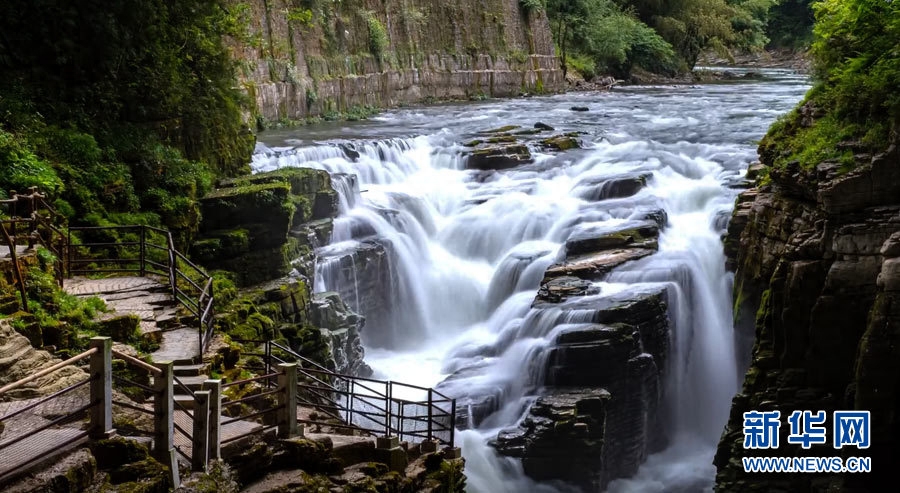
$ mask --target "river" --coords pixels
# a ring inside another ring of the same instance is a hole
[[[363,334],[367,360],[379,377],[428,387],[435,385],[461,399],[494,388],[502,396],[499,410],[474,429],[461,430],[456,439],[466,459],[469,492],[565,491],[566,485],[533,482],[523,475],[520,462],[498,456],[488,443],[502,429],[514,426],[542,386],[534,371],[561,324],[578,321],[542,316],[531,305],[545,269],[558,259],[564,242],[575,228],[618,225],[650,206],[666,210],[669,223],[660,233],[658,253],[616,269],[596,286],[603,297],[636,285],[664,283],[670,291],[671,359],[665,374],[665,405],[671,439],[666,449],[647,458],[635,477],[613,481],[607,489],[618,492],[704,491],[710,489],[715,472],[711,459],[744,371],[738,362],[750,348],[737,347],[732,328],[731,275],[725,271],[721,236],[748,165],[756,160],[756,143],[778,116],[792,109],[808,88],[806,78],[785,70],[765,70],[766,79],[691,86],[618,87],[607,93],[581,93],[406,108],[388,111],[366,121],[316,124],[296,129],[262,133],[252,165],[256,172],[301,165],[357,176],[357,181],[338,174],[334,184],[341,194],[341,216],[335,220],[332,244],[320,249],[315,289],[351,292],[344,300],[369,318]],[[583,148],[554,154],[534,148],[535,163],[491,174],[465,169],[464,145],[481,131],[510,124],[530,128],[540,121],[562,132],[579,132]],[[354,255],[371,237],[388,246],[389,275],[382,288],[390,306],[362,307],[360,300],[372,295],[345,284],[354,276],[340,275],[340,258]],[[646,187],[633,196],[598,207],[588,206],[581,185],[601,178],[639,172],[651,173]],[[571,111],[572,106],[587,106],[588,112]]]

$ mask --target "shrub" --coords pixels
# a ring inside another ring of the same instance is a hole
[[[28,187],[35,186],[44,192],[55,193],[63,189],[63,184],[53,168],[48,162],[37,157],[23,140],[12,134],[0,129],[0,167],[3,171],[0,175],[0,188],[7,190],[13,189],[19,192],[25,192]]]

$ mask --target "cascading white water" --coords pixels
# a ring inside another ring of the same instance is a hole
[[[453,105],[389,113],[364,124],[333,129],[340,142],[258,149],[252,164],[257,172],[293,165],[329,170],[341,197],[340,216],[335,222],[332,245],[320,249],[315,290],[341,289],[351,307],[385,311],[371,314],[363,335],[368,362],[381,377],[428,387],[442,382],[442,390],[456,396],[493,399],[496,411],[480,420],[476,429],[461,431],[458,439],[466,457],[470,492],[566,491],[565,484],[538,484],[525,477],[518,461],[498,456],[486,442],[521,419],[542,383],[545,352],[560,331],[590,320],[594,311],[531,308],[544,269],[559,259],[561,246],[574,230],[620,225],[663,210],[668,217],[657,254],[619,268],[594,288],[596,300],[649,284],[668,288],[673,329],[666,379],[666,425],[673,438],[668,449],[649,458],[635,477],[611,483],[612,491],[695,491],[711,484],[713,452],[739,380],[732,335],[730,277],[725,271],[721,240],[722,217],[730,211],[737,191],[731,188],[755,156],[754,139],[758,139],[775,116],[793,106],[806,88],[802,80],[784,72],[771,72],[776,81],[767,83],[673,88],[629,88],[607,94],[577,94],[470,105]],[[536,163],[500,173],[465,171],[461,143],[474,132],[508,123],[530,125],[539,119],[564,131],[582,131],[587,148],[557,155],[537,154]],[[598,200],[609,194],[595,185],[610,177],[649,173],[648,186],[629,198]],[[360,278],[342,274],[374,259],[386,259],[378,293],[360,292]],[[568,109],[572,104],[587,105],[593,111],[574,117]],[[364,298],[378,295],[385,306],[374,308]],[[277,135],[260,138],[276,144]]]

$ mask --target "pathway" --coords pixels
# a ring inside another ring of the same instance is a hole
[[[112,312],[103,316],[108,317],[134,314],[141,318],[140,327],[142,337],[155,339],[160,345],[159,349],[151,354],[153,361],[174,361],[176,365],[196,363],[199,358],[199,335],[197,327],[187,327],[182,325],[177,314],[177,305],[173,299],[170,290],[159,281],[151,277],[118,277],[95,279],[77,277],[65,281],[65,290],[71,294],[82,297],[97,296],[105,301]]]

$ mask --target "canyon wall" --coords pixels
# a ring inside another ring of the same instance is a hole
[[[249,0],[232,4],[232,11],[249,21],[248,35],[232,48],[239,62],[241,83],[255,106],[252,116],[258,124],[323,116],[352,115],[373,109],[436,100],[513,96],[523,93],[557,92],[563,89],[564,81],[554,50],[546,13],[522,8],[518,0],[462,0],[451,3],[429,0]]]
[[[890,478],[900,458],[896,445],[900,436],[900,302],[900,151],[894,146],[879,156],[856,154],[857,166],[851,171],[834,162],[823,162],[811,170],[794,165],[769,169],[770,180],[741,194],[726,239],[726,248],[736,269],[735,290],[736,324],[743,340],[755,340],[742,391],[734,398],[730,420],[723,434],[715,462],[718,468],[717,491],[878,491],[878,480]],[[872,457],[872,474],[821,475],[811,474],[744,474],[740,457],[767,456]],[[834,410],[871,410],[871,446],[865,450],[846,446],[838,450],[832,447]],[[743,413],[752,410],[781,412],[780,447],[776,450],[744,450]],[[790,429],[787,418],[795,410],[827,411],[827,443],[806,450],[786,442]]]

